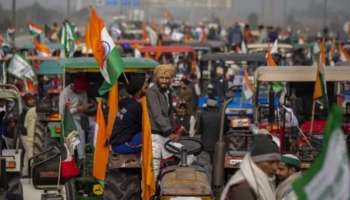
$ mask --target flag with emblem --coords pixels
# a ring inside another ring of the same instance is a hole
[[[113,40],[109,34],[103,20],[98,16],[95,9],[91,8],[90,14],[89,29],[88,37],[86,37],[87,43],[91,45],[91,48],[98,65],[99,65],[101,74],[104,78],[104,83],[99,89],[99,93],[102,95],[109,91],[113,85],[119,77],[123,72],[124,68],[124,63],[119,53],[118,49],[117,49]]]
[[[298,200],[346,200],[350,199],[350,169],[347,148],[342,127],[343,123],[343,114],[341,109],[335,106],[334,106],[329,115],[323,138],[322,148],[320,153],[309,169],[302,174],[293,184],[293,188]]]

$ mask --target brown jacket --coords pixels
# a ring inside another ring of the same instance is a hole
[[[225,198],[225,200],[257,200],[257,197],[255,193],[251,188],[246,180],[243,181],[230,187]]]

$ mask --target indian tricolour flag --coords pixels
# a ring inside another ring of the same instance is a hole
[[[97,106],[96,118],[95,135],[95,139],[94,143],[95,149],[94,153],[93,172],[93,176],[98,179],[101,180],[105,180],[106,171],[106,167],[108,162],[109,149],[105,144],[108,138],[106,128],[106,123],[104,117],[102,106],[102,100],[99,100]]]
[[[275,40],[275,41],[271,48],[269,43],[268,50],[266,56],[266,60],[267,66],[276,67],[277,67],[277,64],[273,57],[273,54],[278,53],[278,40]],[[277,81],[276,81],[272,83],[272,88],[275,93],[279,93],[280,92],[284,89],[284,85],[283,82]]]
[[[252,98],[254,89],[253,85],[250,79],[249,78],[247,70],[246,71],[245,69],[244,74],[242,85],[242,91],[245,99],[247,100],[251,98]]]
[[[36,36],[34,35],[39,35],[44,33],[44,29],[39,25],[35,23],[29,23],[28,27],[31,34],[31,35]]]
[[[320,46],[320,59],[317,66],[316,80],[315,83],[313,96],[313,100],[319,100],[327,109],[328,105],[327,85],[326,83],[325,74],[326,54],[326,49],[323,41]]]
[[[51,51],[49,47],[44,43],[37,39],[34,40],[34,45],[37,52],[39,56],[46,57],[50,57],[51,55]]]
[[[349,52],[345,49],[343,45],[339,45],[339,47],[340,57],[341,61],[346,62],[350,62],[350,56]]]
[[[302,174],[302,176],[293,183],[293,188],[299,200],[350,200],[350,171],[348,155],[344,135],[342,128],[343,118],[343,114],[341,109],[335,106],[334,106],[328,118],[321,152],[310,168]]]
[[[100,71],[105,81],[101,87],[100,86],[99,93],[102,95],[109,91],[113,85],[119,77],[123,72],[124,68],[124,63],[115,45],[113,40],[109,34],[103,20],[98,16],[95,9],[91,8],[89,27],[88,31],[89,31],[86,43],[90,44],[95,58],[97,62],[100,67]]]

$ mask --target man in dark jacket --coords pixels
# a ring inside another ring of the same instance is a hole
[[[201,137],[201,142],[202,142],[204,146],[204,150],[210,154],[212,156],[213,156],[215,143],[217,142],[219,134],[220,128],[220,119],[221,119],[219,110],[217,106],[217,102],[216,100],[209,97],[206,106],[203,111],[199,113],[198,121],[197,126],[197,132]]]
[[[136,153],[141,150],[141,140],[142,118],[142,110],[140,105],[139,100],[143,95],[146,87],[145,80],[145,73],[137,73],[127,77],[126,90],[128,94],[126,98],[122,99],[119,104],[121,110],[119,111],[113,127],[112,134],[111,138],[109,142],[111,145],[114,153],[123,153],[121,154]]]
[[[231,178],[225,188],[221,196],[221,200],[238,200],[242,199],[247,200],[276,200],[275,187],[275,179],[274,179],[277,168],[278,162],[281,157],[277,146],[268,135],[258,134],[255,139],[251,150],[244,158],[241,163],[240,168]]]
[[[151,124],[152,134],[152,142],[153,164],[153,168],[155,177],[159,176],[160,168],[160,162],[162,158],[166,158],[172,156],[171,154],[167,152],[164,148],[164,143],[170,139],[174,141],[178,140],[179,135],[175,133],[175,128],[173,127],[171,93],[170,88],[171,80],[175,73],[175,68],[171,65],[160,65],[154,70],[155,84],[151,86],[148,90],[146,94],[148,102],[148,107]]]

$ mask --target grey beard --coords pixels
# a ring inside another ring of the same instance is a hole
[[[276,176],[275,175],[271,177],[268,177],[268,180],[272,189],[275,190],[276,188]]]

